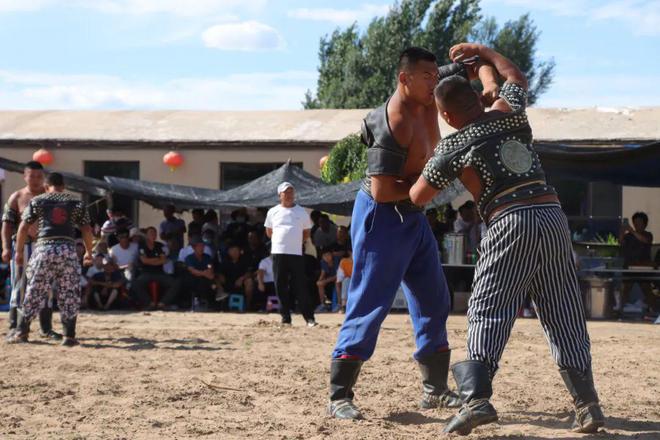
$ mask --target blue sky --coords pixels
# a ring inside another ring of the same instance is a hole
[[[0,109],[197,109],[202,110],[299,109],[305,91],[316,86],[319,38],[356,20],[363,30],[374,16],[385,14],[391,2],[336,0],[332,2],[282,0],[0,0]],[[555,82],[537,105],[543,107],[632,107],[660,105],[660,0],[482,0],[482,14],[495,17],[501,23],[529,12],[542,33],[538,47],[540,58],[554,58],[557,64]]]

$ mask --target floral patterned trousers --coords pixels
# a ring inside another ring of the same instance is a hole
[[[58,305],[63,323],[78,316],[81,299],[81,269],[73,242],[57,242],[51,243],[37,244],[29,261],[26,272],[27,282],[25,297],[23,303],[23,318],[29,323],[46,304],[50,293],[55,291]]]

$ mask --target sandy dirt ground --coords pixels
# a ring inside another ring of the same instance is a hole
[[[197,438],[220,439],[442,439],[441,430],[454,412],[447,410],[422,411],[416,406],[421,392],[417,367],[410,357],[414,348],[408,315],[392,314],[384,323],[375,356],[364,367],[356,389],[356,401],[368,419],[359,422],[329,420],[325,415],[330,353],[343,315],[319,315],[320,327],[308,329],[296,315],[293,327],[280,329],[277,315],[164,313],[82,314],[78,323],[81,346],[68,349],[34,336],[30,345],[0,345],[0,439],[178,439]],[[568,432],[572,407],[537,321],[520,319],[516,324],[495,381],[493,402],[500,414],[499,423],[476,429],[469,439],[660,439],[660,325],[590,321],[596,382],[607,418],[607,428],[592,437]],[[448,325],[454,360],[462,360],[465,353],[466,321],[464,316],[451,316]],[[0,327],[7,328],[6,316],[1,316]]]

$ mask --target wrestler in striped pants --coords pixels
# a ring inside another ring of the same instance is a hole
[[[587,331],[567,220],[559,204],[515,206],[500,213],[491,221],[486,235],[481,243],[481,257],[477,265],[468,313],[468,359],[484,362],[488,366],[492,378],[498,369],[498,364],[518,313],[528,293],[532,298],[555,361],[561,369],[572,368],[583,372],[591,368],[590,341]]]

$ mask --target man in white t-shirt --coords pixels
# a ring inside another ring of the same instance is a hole
[[[271,251],[276,292],[280,302],[280,311],[283,324],[291,324],[291,314],[292,298],[296,298],[304,318],[310,327],[316,326],[310,294],[307,290],[304,259],[302,255],[303,244],[310,236],[312,225],[311,220],[305,209],[295,204],[295,190],[292,184],[288,182],[283,182],[277,187],[280,203],[268,211],[265,221],[266,233],[271,240]]]
[[[112,247],[109,252],[111,256],[119,268],[124,274],[125,278],[130,282],[133,277],[133,273],[135,268],[138,256],[138,244],[130,241],[129,235],[128,231],[122,231],[117,234],[119,241],[120,242]]]

